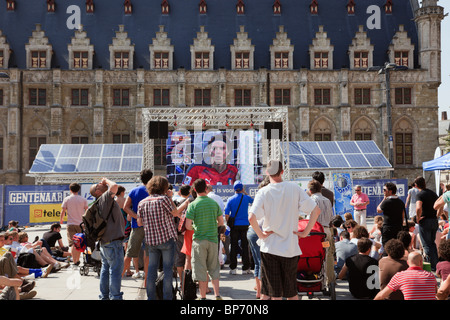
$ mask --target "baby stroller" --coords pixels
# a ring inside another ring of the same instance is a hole
[[[321,293],[328,296],[333,300],[336,300],[335,284],[330,284],[328,289],[327,287],[325,270],[326,248],[326,234],[321,223],[316,222],[307,238],[299,238],[299,243],[302,253],[299,259],[297,270],[297,290],[299,295],[306,294],[310,300],[312,299],[315,293]],[[299,221],[298,226],[298,231],[300,232],[304,230],[309,221],[310,220],[304,219]]]
[[[88,247],[86,249],[83,253],[83,265],[81,265],[79,269],[80,275],[85,275],[86,277],[89,273],[89,268],[92,268],[94,272],[96,272],[98,276],[100,276],[101,266],[102,266],[100,252],[99,250],[95,248],[91,253]]]
[[[101,266],[101,257],[100,252],[95,244],[88,244],[84,233],[78,233],[73,236],[74,245],[76,250],[83,253],[83,263],[79,269],[80,275],[85,275],[86,277],[89,273],[89,268],[93,268],[93,271],[97,273],[98,276],[100,276]],[[92,252],[90,251],[92,247]]]

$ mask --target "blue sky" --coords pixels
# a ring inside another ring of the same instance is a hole
[[[450,54],[450,4],[448,0],[439,0],[439,5],[444,7],[444,13],[449,13],[449,16],[445,17],[443,21],[442,20],[441,39],[442,51],[441,56],[442,70],[441,77],[442,83],[438,90],[439,90],[439,118],[440,120],[442,111],[447,111],[448,116],[450,116]]]

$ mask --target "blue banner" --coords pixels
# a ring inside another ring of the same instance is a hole
[[[11,220],[19,221],[19,225],[59,222],[62,201],[66,196],[70,195],[69,189],[69,185],[12,185],[5,186],[4,199],[4,212],[3,223],[6,224]]]
[[[352,186],[361,185],[362,189],[362,193],[364,193],[368,195],[370,202],[367,208],[367,217],[373,217],[379,214],[377,212],[377,207],[381,202],[384,198],[383,189],[384,184],[388,182],[393,182],[397,187],[397,196],[404,202],[406,202],[407,195],[408,189],[408,179],[387,179],[367,180],[363,180],[355,179]],[[351,212],[353,213],[353,209]]]
[[[332,178],[334,189],[334,196],[335,200],[334,211],[335,215],[339,215],[343,216],[346,212],[353,212],[353,207],[349,205],[352,195],[352,180],[350,174],[346,173],[333,173]]]

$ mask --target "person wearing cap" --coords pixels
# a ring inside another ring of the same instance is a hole
[[[249,204],[253,204],[253,199],[245,193],[243,183],[239,180],[234,182],[233,188],[234,186],[235,195],[229,198],[225,207],[225,215],[227,223],[231,230],[230,235],[231,248],[230,253],[230,274],[236,274],[237,262],[237,254],[241,252],[243,266],[242,269],[243,274],[251,274],[250,265],[249,249],[248,246],[247,233],[249,225],[248,214]],[[229,225],[234,220],[231,226]],[[239,244],[239,239],[240,241],[240,247]]]

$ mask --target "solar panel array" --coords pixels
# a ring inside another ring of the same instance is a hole
[[[289,144],[289,163],[290,169],[373,169],[392,168],[389,162],[380,150],[374,141],[304,141],[300,142],[285,142],[281,145],[285,158],[287,154],[287,144]]]
[[[117,172],[141,172],[143,163],[143,149],[142,144],[42,144],[29,172],[32,173],[62,173]]]

